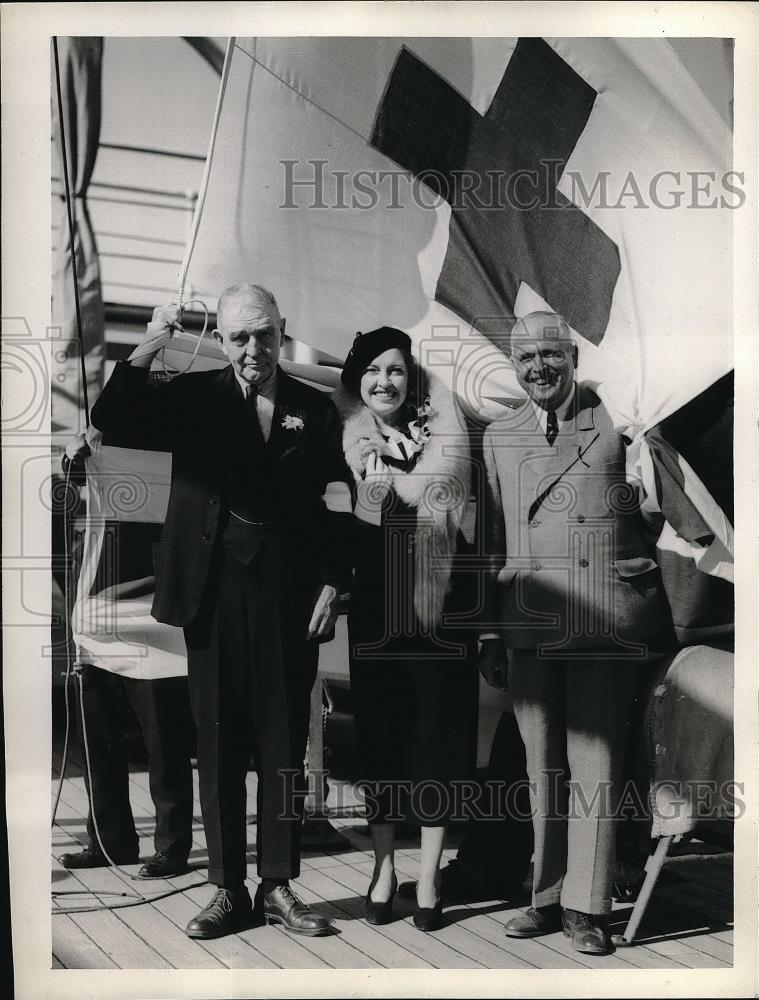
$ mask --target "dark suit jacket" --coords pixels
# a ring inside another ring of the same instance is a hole
[[[654,553],[654,542],[642,518],[637,490],[625,481],[626,445],[596,393],[581,382],[557,440],[550,446],[529,402],[492,422],[484,434],[484,453],[489,485],[485,522],[489,529],[488,547],[492,558],[487,623],[501,628],[507,647],[552,649],[557,655],[562,651],[607,650],[631,659],[673,643],[672,625]]]
[[[153,383],[145,370],[124,363],[118,364],[92,411],[92,424],[104,434],[105,444],[172,452],[171,488],[167,514],[156,559],[156,589],[152,613],[157,620],[172,625],[189,625],[198,610],[225,518],[223,484],[229,477],[229,470],[249,461],[273,478],[279,513],[290,543],[290,570],[302,585],[316,589],[321,581],[341,587],[346,577],[341,521],[348,516],[329,514],[322,499],[327,482],[348,480],[342,453],[340,420],[329,397],[278,370],[276,402],[270,438],[266,445],[257,444],[251,434],[245,404],[232,368],[179,375],[170,382]],[[296,419],[297,428],[283,427],[286,415]],[[266,448],[266,456],[256,450]]]

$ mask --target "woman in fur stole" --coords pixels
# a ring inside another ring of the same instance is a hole
[[[366,899],[365,918],[373,924],[392,920],[392,901],[397,885],[394,863],[395,826],[406,818],[421,825],[421,858],[414,923],[421,930],[434,930],[443,922],[439,871],[447,820],[454,806],[455,783],[470,779],[474,763],[477,692],[477,675],[471,632],[446,620],[472,610],[462,585],[466,578],[456,571],[455,557],[465,543],[459,530],[470,499],[470,457],[467,431],[445,384],[414,362],[410,338],[400,331],[387,327],[357,336],[342,373],[342,385],[333,398],[344,422],[343,447],[354,481],[354,581],[348,617],[351,685],[357,735],[376,866]]]

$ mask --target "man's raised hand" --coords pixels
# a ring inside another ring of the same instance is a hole
[[[151,321],[147,324],[146,331],[141,342],[137,346],[129,357],[129,363],[136,367],[149,368],[155,355],[167,344],[175,331],[184,332],[180,322],[180,308],[175,302],[154,308]]]

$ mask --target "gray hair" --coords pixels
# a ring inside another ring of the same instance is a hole
[[[266,307],[280,318],[281,316],[276,299],[272,292],[263,286],[258,284],[243,282],[232,285],[225,290],[219,298],[217,306],[217,322],[224,309],[233,302],[239,299],[249,298]]]

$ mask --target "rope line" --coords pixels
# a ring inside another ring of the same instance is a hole
[[[169,367],[166,363],[165,358],[165,345],[161,350],[158,356],[164,373],[173,377],[179,374],[184,374],[190,371],[194,365],[196,360],[204,337],[207,331],[209,319],[209,311],[203,300],[199,299],[186,300],[185,305],[193,305],[198,304],[202,307],[205,316],[203,328],[197,338],[197,342],[187,365],[182,369]]]
[[[86,426],[90,424],[88,393],[85,360],[85,350],[83,334],[76,260],[74,224],[67,158],[67,151],[63,112],[62,90],[61,85],[57,36],[52,36],[56,85],[64,184],[70,244],[70,254],[74,291],[77,332],[80,348],[80,362],[82,382],[83,402]]]
[[[71,726],[70,693],[70,681],[72,674],[71,640],[73,631],[70,613],[69,568],[70,553],[69,540],[68,503],[72,462],[68,462],[65,469],[64,516],[63,534],[64,538],[64,602],[65,620],[68,627],[64,640],[66,645],[66,666],[64,686],[65,720],[65,732],[62,762],[56,796],[52,811],[51,824],[51,829],[54,827],[63,787],[68,757]]]
[[[193,217],[192,226],[179,276],[179,294],[178,303],[181,311],[183,303],[184,291],[190,262],[195,246],[205,203],[209,181],[220,117],[230,71],[232,57],[236,40],[232,35],[228,40],[222,71],[206,161]]]

